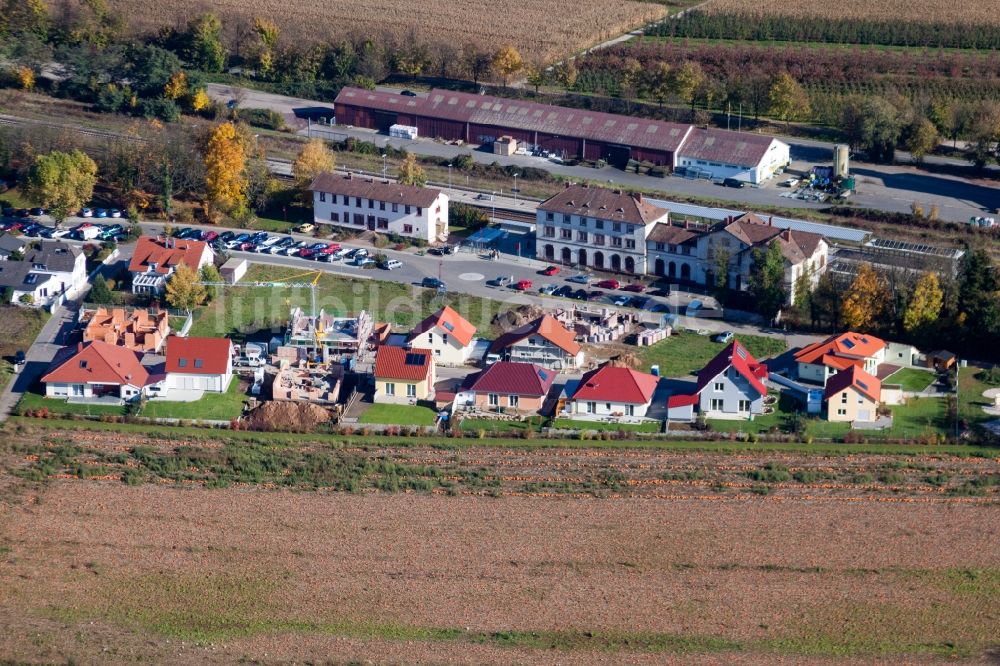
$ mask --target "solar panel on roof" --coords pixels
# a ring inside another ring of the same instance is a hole
[[[414,366],[422,366],[424,363],[424,355],[415,353],[407,353],[405,359],[405,365]]]
[[[631,132],[635,130],[638,126],[638,123],[630,123],[626,126],[627,131]]]
[[[738,345],[736,345],[735,350],[738,356],[743,359],[746,360],[747,356],[746,350],[742,347]]]
[[[446,321],[442,324],[444,328],[450,332],[454,332],[454,325],[452,322]]]
[[[844,345],[847,349],[851,349],[855,346],[854,342],[849,339],[845,339],[843,343]]]
[[[539,370],[538,373],[539,377],[544,381],[548,380],[548,375],[546,371],[544,370]]]
[[[648,134],[652,134],[656,132],[658,128],[658,126],[656,125],[651,125],[647,127],[646,132]]]
[[[582,124],[587,125],[591,124],[593,120],[593,118],[589,116],[585,116],[582,120]]]
[[[868,391],[869,389],[866,383],[861,380],[856,380],[856,382],[863,390]]]

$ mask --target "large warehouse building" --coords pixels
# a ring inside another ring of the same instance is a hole
[[[714,178],[735,177],[755,184],[773,175],[774,171],[788,163],[788,146],[772,137],[714,129],[699,129],[689,125],[541,104],[532,102],[434,89],[425,97],[405,96],[391,92],[344,88],[335,100],[337,123],[388,132],[393,125],[416,126],[419,136],[460,141],[475,145],[491,143],[504,135],[568,158],[601,159],[622,169],[632,159],[674,169],[682,166]]]

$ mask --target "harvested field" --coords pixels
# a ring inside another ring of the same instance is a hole
[[[255,0],[249,3],[238,0],[177,0],[167,3],[150,0],[108,0],[108,5],[123,16],[133,32],[153,32],[164,26],[184,26],[192,16],[205,11],[215,12],[230,29],[239,24],[250,25],[255,17],[270,18],[282,28],[283,40],[296,44],[337,41],[352,34],[372,36],[391,35],[404,42],[413,35],[429,43],[500,45],[511,42],[526,57],[551,58],[593,45],[665,15],[666,9],[658,3],[624,0],[604,2],[596,0],[574,3],[572,12],[567,12],[565,4],[554,0],[526,3],[507,0],[491,3],[469,0],[442,3],[431,0],[384,0],[359,11],[358,6],[346,0],[319,2],[315,0]]]
[[[713,0],[704,7],[708,13],[745,13],[763,16],[812,17],[849,20],[878,20],[895,21],[902,20],[964,24],[977,24],[1000,25],[1000,13],[994,3],[977,0],[890,0],[874,3],[869,0],[847,0],[837,3],[822,2],[818,0],[791,3],[780,0]]]
[[[60,430],[36,434],[7,430],[0,451],[0,625],[0,661],[210,663],[375,659],[395,663],[662,663],[672,654],[687,663],[945,663],[989,663],[987,653],[1000,644],[1000,513],[994,480],[973,497],[944,491],[950,484],[1000,478],[997,457],[779,454],[631,449],[526,449],[356,446],[272,446]],[[336,470],[357,470],[353,492],[335,492]],[[228,489],[212,482],[227,466],[239,472]],[[88,465],[104,465],[103,474],[80,473]],[[135,470],[142,478],[124,479],[120,470]],[[252,453],[282,455],[261,463]],[[433,483],[407,485],[421,474]],[[394,475],[397,485],[376,483]]]

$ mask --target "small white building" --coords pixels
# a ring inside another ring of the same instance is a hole
[[[770,136],[717,129],[691,128],[677,152],[675,168],[685,168],[715,179],[732,178],[754,184],[758,184],[772,177],[776,172],[790,163],[790,145]]]
[[[172,336],[167,339],[165,377],[161,384],[150,391],[158,397],[169,400],[196,400],[204,393],[226,393],[233,378],[233,347],[229,338],[210,338],[198,337],[184,338]]]
[[[219,270],[221,276],[226,283],[231,284],[236,284],[246,273],[248,269],[248,262],[244,259],[233,257],[225,262]]]
[[[449,306],[445,306],[428,317],[417,325],[406,339],[408,345],[429,349],[432,351],[435,363],[439,365],[462,365],[468,361],[474,347],[474,336],[477,329]]]
[[[23,261],[5,261],[0,264],[0,289],[10,288],[11,292],[10,302],[14,303],[44,307],[60,303],[65,296],[74,294],[87,285],[86,259],[80,248],[63,242],[45,243],[39,249],[27,252]]]
[[[52,398],[89,399],[106,397],[133,400],[142,395],[149,379],[149,373],[140,361],[141,353],[127,348],[102,341],[92,341],[65,348],[59,351],[41,380],[45,385],[46,396]]]
[[[448,197],[438,189],[404,185],[393,181],[353,175],[323,172],[314,179],[310,188],[313,192],[314,222],[357,231],[371,231],[423,240],[429,243],[446,241],[448,236]]]
[[[606,364],[583,375],[579,382],[567,383],[563,415],[576,419],[593,420],[620,420],[624,421],[640,419],[646,416],[659,381],[657,376],[632,370],[628,368]]]
[[[171,238],[162,236],[157,238],[143,236],[139,238],[130,261],[129,270],[132,275],[132,293],[160,294],[165,290],[167,282],[179,265],[184,264],[196,272],[206,265],[212,263],[214,255],[209,245],[203,241]]]

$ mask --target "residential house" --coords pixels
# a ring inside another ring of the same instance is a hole
[[[0,264],[0,289],[10,289],[10,302],[43,307],[61,303],[64,298],[77,292],[87,285],[86,259],[80,248],[63,242],[48,242],[43,244],[38,249],[27,251],[23,261],[5,261]]]
[[[584,374],[581,379],[567,382],[562,413],[568,417],[595,420],[638,420],[646,416],[659,381],[659,377],[606,362],[598,368]]]
[[[170,332],[167,311],[157,311],[151,312],[143,308],[137,308],[128,313],[123,307],[110,309],[99,307],[95,310],[82,312],[80,321],[83,325],[83,342],[99,340],[115,345],[141,352],[159,353]]]
[[[356,317],[338,317],[328,313],[323,308],[316,316],[308,315],[299,307],[295,305],[290,312],[289,324],[286,330],[283,342],[284,346],[295,347],[307,359],[319,362],[337,361],[347,358],[359,358],[364,356],[373,331],[374,323],[371,317],[366,311],[360,311]]]
[[[545,368],[556,370],[570,370],[582,367],[584,360],[584,354],[580,344],[576,342],[574,334],[563,326],[555,317],[546,314],[528,323],[501,335],[492,343],[489,352],[495,359],[518,362],[535,363]]]
[[[441,365],[461,365],[467,362],[474,347],[473,340],[477,329],[449,306],[445,306],[418,324],[406,339],[408,345],[431,349],[434,355],[435,363]]]
[[[184,264],[196,272],[213,261],[213,252],[208,244],[198,240],[176,239],[168,236],[152,237],[143,236],[138,239],[129,266],[129,271],[132,275],[132,292],[137,293],[160,294],[164,292],[167,282],[178,266]]]
[[[632,274],[645,274],[648,270],[646,255],[646,239],[656,223],[668,221],[669,212],[645,200],[642,194],[572,184],[538,206],[536,216],[536,256],[541,259],[571,265]]]
[[[141,353],[101,341],[80,342],[75,346],[65,347],[59,351],[41,380],[45,385],[46,396],[57,398],[90,398],[113,397],[125,400],[133,400],[142,396],[150,375],[141,362]]]
[[[795,353],[794,358],[797,365],[797,373],[800,380],[825,386],[829,378],[853,365],[857,365],[868,374],[877,375],[878,366],[885,361],[886,343],[875,336],[853,332],[845,332],[807,346]]]
[[[373,374],[376,384],[374,398],[376,402],[407,403],[434,398],[435,364],[432,351],[428,349],[399,347],[395,346],[380,346],[377,352]]]
[[[172,336],[167,339],[166,348],[165,379],[149,392],[156,397],[171,400],[196,400],[206,393],[223,393],[227,392],[233,379],[233,346],[229,338],[185,337]]]
[[[856,365],[852,364],[831,377],[827,382],[823,397],[827,404],[827,417],[828,421],[847,422],[860,421],[864,422],[875,421],[881,401],[881,381]]]
[[[703,368],[697,374],[697,380],[694,390],[689,394],[676,394],[669,397],[667,402],[668,420],[693,420],[695,408],[710,418],[727,418],[750,419],[764,412],[764,399],[767,394],[765,382],[768,376],[767,367],[756,360],[753,356],[738,340],[734,340],[721,351]]]
[[[479,372],[469,376],[456,396],[455,408],[494,412],[535,413],[540,412],[557,373],[532,363],[504,362],[497,362]]]
[[[19,253],[23,254],[27,244],[27,240],[22,236],[16,236],[10,233],[0,234],[0,260],[8,260],[12,254]]]
[[[344,228],[355,233],[366,230],[386,234],[395,234],[428,242],[446,242],[448,235],[448,196],[436,189],[401,184],[393,181],[347,174],[324,173],[317,174],[310,187],[313,197],[315,223]]]

